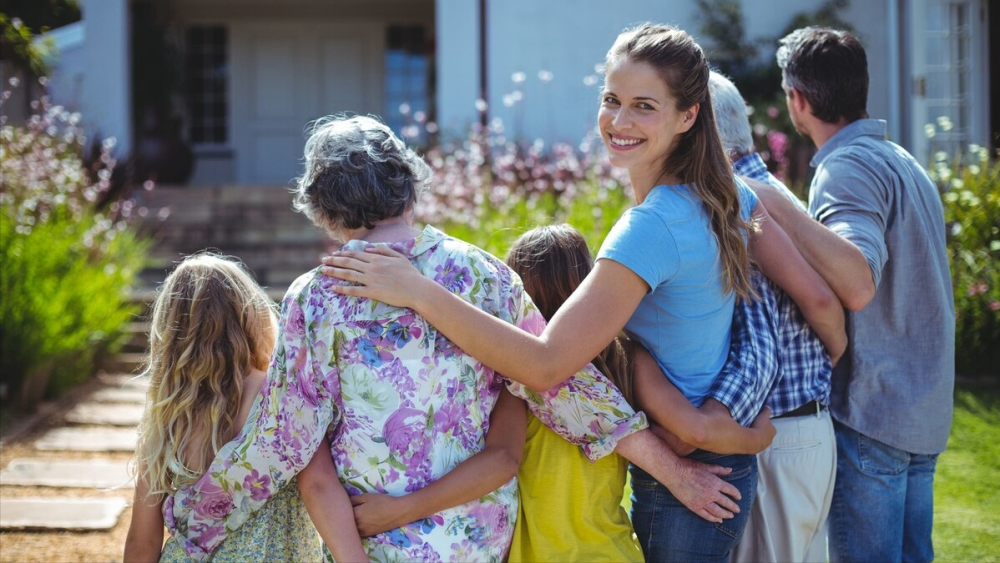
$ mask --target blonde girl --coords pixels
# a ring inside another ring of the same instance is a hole
[[[166,279],[153,304],[148,364],[149,392],[137,446],[138,472],[131,521],[124,552],[124,561],[186,561],[183,543],[172,537],[164,544],[163,500],[179,487],[198,481],[218,451],[227,442],[234,438],[252,415],[258,394],[264,383],[276,335],[275,304],[235,260],[205,253],[185,258]],[[316,483],[331,483],[328,488],[312,487],[303,497],[297,487],[284,487],[259,513],[213,553],[213,560],[240,562],[321,560],[320,542],[308,516],[312,515],[338,561],[363,560],[364,556],[350,510],[349,500],[336,478],[328,448],[321,449],[301,474],[314,473]],[[256,487],[269,480],[269,475],[256,475],[241,485],[253,496]]]

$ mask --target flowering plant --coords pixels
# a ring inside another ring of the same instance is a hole
[[[605,148],[596,132],[589,134],[577,147],[559,142],[549,147],[539,139],[530,144],[506,139],[502,122],[495,119],[487,130],[477,127],[461,143],[434,147],[427,152],[426,159],[434,171],[429,193],[419,201],[417,212],[419,221],[439,226],[451,234],[501,256],[516,237],[533,227],[566,221],[582,232],[595,250],[619,216],[633,202],[631,189],[625,170],[612,168],[604,152]]]
[[[124,324],[138,311],[126,302],[127,292],[145,261],[146,246],[129,227],[129,216],[143,213],[129,200],[109,201],[103,212],[94,205],[108,193],[115,161],[111,152],[113,141],[104,142],[93,167],[88,168],[83,161],[84,136],[80,127],[80,115],[50,106],[44,98],[32,104],[34,112],[23,128],[0,123],[0,259],[3,263],[0,284],[0,401],[18,397],[17,405],[27,407],[47,393],[57,392],[91,374],[102,353],[112,350]],[[2,93],[3,99],[9,99],[10,91]]]
[[[953,155],[938,151],[928,172],[942,190],[956,311],[956,368],[959,373],[970,375],[990,374],[997,375],[1000,364],[1000,287],[1000,161],[984,147],[971,144],[966,152]]]

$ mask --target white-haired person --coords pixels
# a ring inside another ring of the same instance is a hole
[[[759,290],[774,293],[778,335],[779,377],[767,400],[777,434],[770,447],[758,454],[758,492],[744,534],[731,559],[736,562],[778,561],[785,562],[825,561],[827,544],[826,522],[830,509],[836,470],[836,445],[831,417],[828,411],[832,363],[823,343],[809,325],[796,303],[774,283],[767,281]],[[732,161],[734,172],[745,179],[752,189],[765,182],[778,190],[806,216],[806,208],[785,185],[769,172],[764,161],[755,149],[745,101],[735,85],[725,76],[713,71],[709,82],[722,143]]]
[[[166,523],[192,558],[204,559],[308,463],[327,440],[341,481],[350,495],[424,493],[425,503],[441,503],[433,515],[363,539],[368,558],[379,561],[500,561],[509,548],[518,506],[515,476],[524,442],[524,403],[544,423],[566,439],[581,445],[591,460],[616,452],[653,473],[702,514],[736,506],[727,494],[738,496],[737,489],[716,477],[726,470],[678,458],[648,429],[644,415],[635,412],[606,377],[585,362],[561,384],[541,395],[499,374],[462,350],[415,311],[335,291],[343,282],[322,275],[318,267],[294,281],[282,302],[278,335],[262,395],[238,438],[220,449],[201,480],[176,491],[165,503]],[[428,165],[379,120],[369,117],[334,116],[313,123],[305,149],[305,171],[296,188],[295,206],[350,251],[387,247],[407,257],[411,266],[481,311],[534,334],[546,324],[516,275],[500,259],[431,227],[413,228],[413,205],[431,176]],[[455,507],[452,495],[446,504],[433,486],[446,472],[465,471],[464,502]],[[301,475],[298,484],[307,500],[314,481]]]

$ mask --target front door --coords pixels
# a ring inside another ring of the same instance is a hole
[[[380,113],[382,97],[382,70],[384,55],[384,26],[377,23],[340,23],[279,22],[275,23],[232,23],[232,129],[237,181],[242,184],[288,184],[303,172],[303,150],[307,123],[320,117],[341,112]]]
[[[969,143],[986,144],[988,137],[988,83],[986,9],[985,0],[917,0],[912,4],[911,21],[912,77],[913,97],[911,121],[914,140],[914,156],[924,165],[931,162],[936,152],[943,151],[950,156],[966,151]]]

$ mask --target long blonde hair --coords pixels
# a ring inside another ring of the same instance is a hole
[[[227,257],[202,253],[185,258],[165,280],[153,304],[147,373],[150,379],[146,409],[140,428],[137,456],[151,495],[170,492],[201,477],[221,446],[232,438],[243,395],[243,379],[253,368],[266,371],[276,338],[275,305],[238,262]]]
[[[664,163],[664,170],[690,186],[705,208],[719,248],[723,281],[726,292],[733,291],[740,299],[750,299],[754,294],[750,281],[750,265],[745,236],[758,230],[758,225],[741,217],[741,204],[733,173],[718,133],[709,88],[710,66],[700,46],[684,31],[670,26],[647,23],[621,33],[607,54],[606,61],[608,67],[622,60],[647,63],[657,70],[676,102],[676,110],[683,111],[701,104],[694,125],[681,136],[678,144]]]

